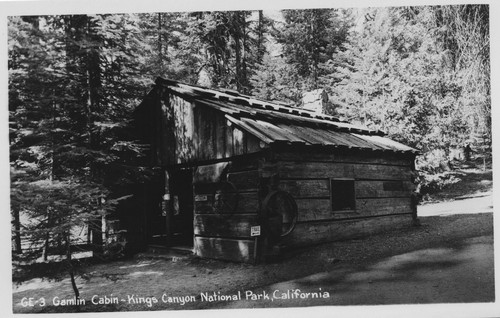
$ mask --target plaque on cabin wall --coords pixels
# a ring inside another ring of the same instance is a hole
[[[261,234],[261,227],[260,225],[258,226],[252,226],[251,229],[251,236],[253,237],[262,235]]]
[[[195,202],[204,202],[208,200],[208,196],[206,195],[195,195],[195,199],[194,197]]]

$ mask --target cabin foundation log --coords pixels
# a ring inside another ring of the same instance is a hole
[[[254,263],[254,247],[255,241],[253,240],[224,238],[202,237],[195,236],[194,241],[194,246],[195,254],[200,257],[233,261],[239,262]]]
[[[407,214],[384,216],[368,218],[344,220],[324,222],[312,222],[298,223],[292,233],[288,236],[282,239],[281,244],[287,247],[293,247],[304,246],[321,243],[364,237],[382,232],[411,226],[413,222],[412,213]]]

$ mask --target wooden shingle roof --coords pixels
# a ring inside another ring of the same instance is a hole
[[[276,103],[259,100],[230,90],[217,90],[190,85],[167,79],[157,78],[156,85],[167,89],[172,93],[192,102],[210,107],[224,113],[227,120],[238,127],[269,145],[276,143],[285,143],[301,145],[330,146],[328,147],[348,148],[408,153],[418,153],[417,150],[385,137],[385,132],[356,126],[334,117]]]

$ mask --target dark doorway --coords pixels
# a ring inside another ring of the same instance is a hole
[[[170,218],[170,231],[171,235],[169,244],[170,246],[191,247],[193,246],[193,238],[194,234],[193,223],[194,219],[193,208],[193,170],[189,168],[171,171],[170,183],[172,206]]]
[[[150,245],[166,246],[168,244],[167,229],[167,221],[165,210],[163,206],[164,202],[161,201],[164,187],[164,180],[163,173],[156,173],[150,182],[143,184],[142,191],[143,200],[141,201],[142,207],[141,207],[147,214],[147,232],[149,235],[147,243]]]

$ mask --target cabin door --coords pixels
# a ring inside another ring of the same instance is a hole
[[[192,247],[194,238],[193,221],[194,221],[193,204],[193,169],[190,168],[173,170],[170,177],[170,183],[172,206],[170,217],[169,232],[171,233],[170,238],[170,246],[181,246]]]
[[[161,199],[163,193],[164,183],[164,178],[160,175],[155,175],[153,179],[148,183],[144,184],[141,188],[143,199],[142,207],[144,210],[147,217],[146,226],[147,232],[147,243],[151,245],[158,245],[163,246],[167,244],[167,229],[166,214],[162,208]]]

